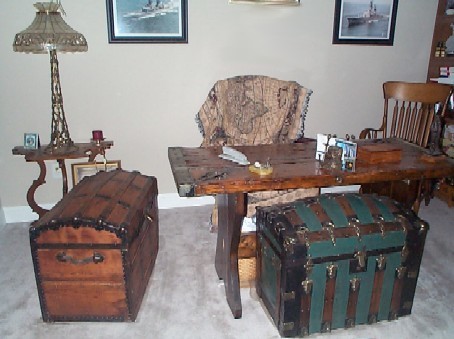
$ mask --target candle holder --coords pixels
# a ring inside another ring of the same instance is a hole
[[[100,146],[101,143],[104,139],[103,135],[103,131],[101,130],[93,130],[92,133],[92,137],[91,142],[97,144],[95,145]]]

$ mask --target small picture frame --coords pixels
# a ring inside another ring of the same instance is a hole
[[[93,175],[101,171],[109,172],[117,169],[121,169],[121,160],[112,160],[114,161],[100,162],[87,162],[75,163],[71,164],[73,181],[73,186],[77,185],[84,177]]]
[[[342,156],[342,169],[348,171],[353,171],[355,170],[355,166],[357,151],[357,144],[354,142],[342,139],[336,139],[335,145],[343,149]]]
[[[39,136],[37,133],[24,133],[24,148],[27,149],[37,149],[40,147]]]
[[[325,154],[329,146],[339,146],[342,150],[342,169],[348,171],[354,171],[357,153],[357,144],[353,141],[348,140],[331,136],[326,134],[321,134],[317,134],[316,159],[323,162],[325,157]]]

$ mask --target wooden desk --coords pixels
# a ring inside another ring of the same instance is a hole
[[[222,153],[221,147],[195,148],[169,147],[168,154],[170,163],[179,195],[185,197],[216,195],[219,211],[219,221],[215,265],[218,276],[225,281],[226,297],[234,317],[239,319],[242,315],[238,269],[238,247],[240,238],[242,221],[245,214],[247,199],[246,193],[255,191],[321,187],[358,184],[394,180],[416,180],[440,178],[454,175],[454,160],[448,158],[435,162],[421,160],[424,150],[416,146],[397,140],[386,140],[402,149],[401,162],[371,165],[357,163],[355,172],[324,170],[315,158],[316,143],[288,144],[252,146],[239,146],[235,148],[244,153],[253,164],[256,160],[264,164],[269,156],[274,172],[266,178],[249,172],[247,166],[242,166],[219,158],[218,155]],[[381,142],[376,140],[359,140],[359,145]]]
[[[113,146],[113,141],[103,141],[99,144],[91,143],[75,143],[73,148],[53,154],[45,152],[47,145],[42,146],[38,149],[26,149],[22,146],[17,146],[12,149],[12,155],[24,155],[27,162],[36,162],[40,168],[40,173],[36,181],[35,179],[27,192],[27,201],[32,210],[38,214],[40,218],[48,211],[37,204],[34,197],[36,191],[39,186],[45,183],[46,171],[45,160],[55,160],[57,161],[62,172],[62,184],[63,196],[68,192],[67,175],[65,160],[69,159],[88,158],[88,161],[93,161],[98,154],[104,155],[106,150]]]

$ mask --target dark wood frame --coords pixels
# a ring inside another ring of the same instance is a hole
[[[178,34],[166,33],[146,32],[120,33],[116,32],[117,28],[117,21],[115,17],[115,14],[117,10],[116,3],[117,0],[106,0],[107,19],[108,27],[108,37],[109,43],[188,43],[188,37],[187,33],[188,29],[188,23],[187,0],[180,0],[180,13],[179,32]],[[147,1],[148,0],[143,0],[145,6]],[[140,8],[136,10],[140,13]]]
[[[398,0],[389,0],[391,7],[389,20],[388,33],[386,38],[381,38],[377,36],[367,36],[363,37],[357,36],[350,36],[342,37],[341,35],[343,31],[342,21],[343,13],[343,4],[348,0],[336,0],[335,7],[333,30],[333,44],[352,44],[375,45],[383,45],[392,46],[394,41],[394,36],[396,21],[398,2]]]

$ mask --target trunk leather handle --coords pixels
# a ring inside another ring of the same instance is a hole
[[[57,253],[56,258],[59,262],[69,262],[76,265],[82,265],[87,264],[92,262],[96,264],[100,263],[104,261],[104,257],[102,254],[95,252],[94,251],[93,256],[80,259],[73,258],[73,257],[68,255],[67,256],[65,252],[61,252]]]

